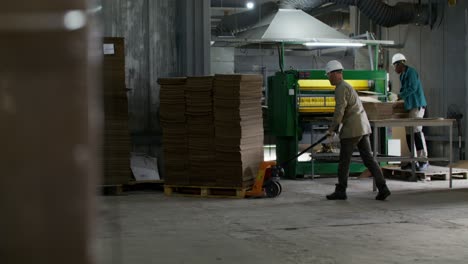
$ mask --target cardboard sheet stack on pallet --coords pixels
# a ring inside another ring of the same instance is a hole
[[[165,177],[164,179],[166,184],[189,185],[189,178],[188,169],[189,165],[188,158],[188,139],[186,125],[185,106],[185,90],[186,78],[162,78],[157,81],[160,85],[160,120],[163,134],[162,141],[164,156],[164,165]]]
[[[246,187],[251,185],[257,173],[259,165],[263,160],[263,122],[261,105],[262,89],[262,75],[216,75],[214,83],[215,140],[216,146],[216,180],[217,186]]]
[[[130,163],[130,151],[131,145],[128,122],[128,105],[126,92],[125,75],[125,65],[124,42],[124,38],[105,38],[104,43],[112,47],[112,51],[104,55],[103,62],[103,83],[104,89],[103,93],[104,117],[104,131],[103,154],[104,184],[109,185],[123,184],[128,182],[131,178]]]
[[[206,76],[204,77],[189,77],[185,88],[186,104],[187,129],[188,135],[189,163],[190,185],[197,186],[212,186],[216,185],[215,177],[214,150],[214,143],[213,104],[213,76]]]
[[[160,118],[163,131],[163,141],[165,172],[164,182],[168,188],[180,186],[203,186],[214,187],[243,188],[251,186],[256,175],[260,164],[263,160],[263,122],[261,105],[262,89],[262,75],[218,75],[213,76],[180,78],[166,78],[157,80],[161,86],[160,93]]]

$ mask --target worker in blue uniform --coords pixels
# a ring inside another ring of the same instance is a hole
[[[392,63],[396,73],[400,75],[401,86],[398,98],[404,100],[404,107],[409,113],[409,118],[423,118],[427,104],[422,85],[417,72],[414,68],[407,65],[406,62],[406,57],[400,53],[396,53],[392,58]],[[412,150],[411,141],[411,134],[414,128],[414,140],[416,152],[416,157],[427,158],[428,153],[424,134],[422,130],[422,126],[413,127],[406,127],[406,139],[409,149]],[[427,169],[430,163],[426,162],[415,162],[416,170],[423,171]],[[401,167],[403,169],[411,169],[411,162]]]
[[[343,66],[339,61],[333,60],[326,64],[326,73],[331,85],[335,85],[335,109],[332,122],[327,132],[328,136],[334,136],[341,124],[339,133],[340,141],[340,151],[338,173],[338,183],[333,193],[325,197],[330,200],[347,200],[346,191],[352,154],[356,146],[364,163],[374,177],[376,185],[379,191],[378,195],[374,198],[377,200],[384,200],[391,194],[388,188],[380,167],[372,154],[369,136],[371,133],[371,127],[361,101],[355,89],[343,79]]]

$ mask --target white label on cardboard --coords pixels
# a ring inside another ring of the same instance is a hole
[[[153,180],[160,180],[160,176],[158,171],[157,160],[155,157],[145,156],[147,155],[135,153],[131,153],[131,169],[136,181]]]
[[[103,44],[103,49],[104,55],[108,55],[115,54],[114,45],[115,44]]]
[[[294,95],[294,89],[289,89],[289,95]]]

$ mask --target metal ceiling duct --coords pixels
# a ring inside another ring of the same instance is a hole
[[[406,3],[400,2],[393,6],[384,3],[383,0],[282,0],[277,3],[273,2],[267,2],[251,10],[244,12],[226,16],[217,27],[215,33],[218,36],[233,36],[238,33],[250,29],[260,22],[264,18],[269,17],[280,9],[300,9],[309,12],[316,8],[328,3],[340,4],[357,6],[364,14],[377,24],[386,27],[392,27],[399,24],[409,24],[428,25],[433,26],[437,17],[435,5]]]
[[[386,27],[392,27],[401,24],[431,25],[431,28],[435,22],[437,15],[435,6],[434,5],[406,3],[400,2],[393,6],[388,5],[381,0],[323,0],[323,3],[332,3],[339,4],[354,5],[358,7],[360,11],[364,13],[368,17],[378,25]]]

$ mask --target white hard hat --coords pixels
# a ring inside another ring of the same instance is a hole
[[[399,61],[406,61],[406,59],[404,55],[400,53],[397,53],[393,55],[392,60],[392,64],[394,64]]]
[[[339,61],[335,60],[331,60],[333,61],[329,61],[326,65],[325,70],[327,74],[333,71],[339,70],[343,70],[344,69],[342,65]]]

